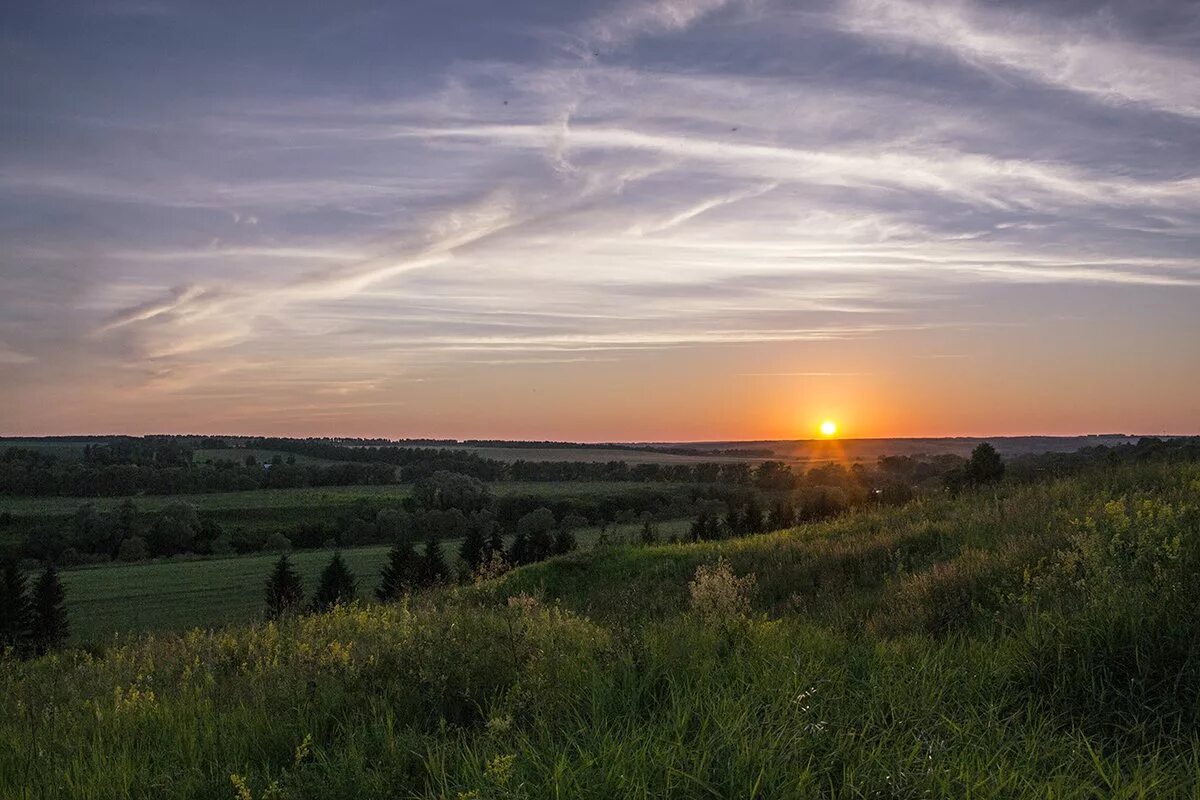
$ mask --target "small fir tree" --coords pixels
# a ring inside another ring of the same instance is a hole
[[[357,585],[355,577],[346,565],[338,551],[322,572],[319,584],[311,604],[312,610],[318,612],[326,611],[337,605],[353,602],[357,597]]]
[[[381,573],[380,583],[376,590],[377,599],[382,602],[394,602],[410,592],[417,581],[421,563],[410,541],[405,537],[390,550],[388,560]]]
[[[41,655],[60,646],[66,641],[69,630],[68,620],[65,605],[65,594],[56,570],[52,564],[48,564],[35,585],[32,598],[32,617],[30,631],[30,637],[36,654]]]
[[[303,601],[303,589],[301,579],[291,563],[290,558],[285,554],[279,558],[266,583],[266,603],[269,617],[277,619],[300,608]]]
[[[431,535],[425,543],[420,572],[420,582],[422,586],[430,586],[448,581],[449,575],[449,569],[440,542],[436,537]]]
[[[486,542],[482,532],[476,525],[471,525],[466,534],[460,547],[459,554],[462,561],[472,574],[476,571],[484,560]]]
[[[25,576],[13,561],[5,563],[0,581],[0,654],[9,647],[18,652],[23,651],[27,644],[31,619],[29,601]]]

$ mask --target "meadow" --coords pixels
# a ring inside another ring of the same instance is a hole
[[[412,486],[408,484],[380,484],[255,490],[183,495],[140,495],[132,498],[139,510],[150,512],[159,511],[174,503],[183,502],[193,506],[199,511],[221,512],[236,511],[293,510],[347,506],[363,501],[379,503],[399,503],[412,494]],[[631,482],[538,482],[510,481],[489,484],[489,491],[496,496],[530,495],[551,499],[567,496],[598,496],[622,494],[639,491],[673,491],[687,486]],[[122,497],[96,497],[22,496],[0,495],[0,512],[6,511],[17,517],[64,516],[75,512],[81,505],[92,504],[101,511],[114,509],[127,499]]]
[[[149,635],[7,665],[0,673],[0,794],[13,797],[451,798],[455,799],[567,797],[1194,798],[1200,794],[1200,596],[1200,466],[1148,464],[1101,469],[1036,485],[1006,483],[957,496],[932,495],[895,510],[866,509],[826,522],[740,539],[679,545],[593,547],[462,587],[440,588],[395,605],[362,604],[325,614],[201,631]]]
[[[69,605],[72,643],[96,644],[115,634],[209,628],[264,619],[264,581],[280,555],[273,553],[217,558],[175,558],[128,564],[109,564],[61,571],[61,578]],[[308,592],[316,587],[320,573],[335,551],[340,553],[358,580],[358,595],[364,601],[372,600],[390,544],[364,547],[306,550],[293,552],[290,557]],[[609,525],[607,535],[614,541],[630,540],[638,534],[639,524]],[[601,534],[600,528],[593,526],[574,531],[580,548],[592,548]],[[688,520],[675,520],[657,524],[660,537],[683,535],[688,527]],[[460,539],[444,539],[442,547],[453,568],[457,568]]]

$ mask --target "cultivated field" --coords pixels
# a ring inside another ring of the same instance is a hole
[[[207,628],[230,623],[244,623],[263,618],[263,583],[278,557],[277,553],[220,558],[179,558],[133,564],[110,564],[64,571],[60,574],[66,590],[73,642],[100,642],[112,634],[154,630],[184,630],[195,627]],[[365,601],[371,601],[389,545],[341,549],[344,560],[358,579],[359,596]],[[320,573],[334,551],[322,549],[292,552],[291,558],[309,593],[316,587]],[[638,536],[639,524],[608,526],[610,541],[623,541]],[[657,524],[659,536],[684,535],[690,521],[677,520]],[[585,527],[575,532],[579,548],[592,548],[601,532],[597,527]],[[441,544],[451,565],[457,565],[460,539],[447,539]]]

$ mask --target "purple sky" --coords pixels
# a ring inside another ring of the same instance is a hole
[[[4,11],[0,52],[0,434],[164,431],[661,440],[808,436],[822,417],[837,418],[846,436],[1200,431],[1200,4],[1193,2],[971,2],[726,0],[301,2],[225,3],[191,0],[27,3]]]

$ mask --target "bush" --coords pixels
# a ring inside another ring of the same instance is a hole
[[[133,536],[122,540],[118,552],[118,559],[122,561],[129,562],[141,561],[149,558],[149,551],[145,540],[141,537],[137,536]]]

